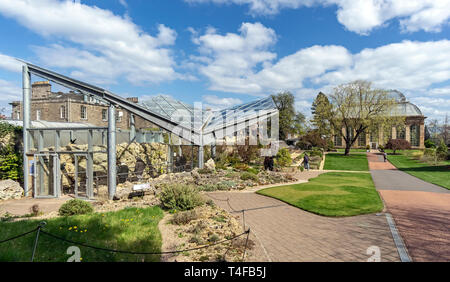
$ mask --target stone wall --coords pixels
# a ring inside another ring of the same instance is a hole
[[[126,167],[130,172],[128,177],[135,177],[136,163],[141,162],[143,169],[141,177],[145,178],[153,177],[167,171],[167,145],[159,143],[138,143],[134,142],[129,144],[127,143],[118,144],[116,148],[116,153],[118,172],[119,173],[121,167]],[[63,169],[61,173],[62,177],[62,185],[72,187],[74,183],[75,167],[75,156],[72,154],[61,154],[60,158]],[[106,153],[94,153],[94,163],[93,167],[94,171],[94,175],[97,179],[95,184],[105,184],[107,180],[107,175],[108,165]],[[68,145],[62,149],[69,151],[87,151],[87,145]],[[106,146],[94,146],[94,151],[107,151]],[[86,161],[84,160],[79,163],[82,173],[86,168]]]

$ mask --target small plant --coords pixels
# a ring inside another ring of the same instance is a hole
[[[165,208],[171,210],[178,210],[183,211],[192,209],[196,207],[204,204],[204,200],[199,193],[198,189],[193,185],[177,184],[169,184],[163,186],[161,193],[158,194],[158,196],[161,201],[161,205]]]
[[[225,216],[221,215],[220,215],[213,217],[214,220],[218,222],[222,222],[222,223],[226,222],[226,220]]]
[[[218,235],[217,234],[213,234],[209,236],[208,241],[208,242],[213,243],[218,242],[220,239]]]
[[[249,172],[245,172],[241,174],[240,178],[245,181],[246,180],[251,180],[256,182],[258,179],[257,175],[254,174]]]
[[[207,174],[212,173],[212,171],[206,168],[202,168],[204,169],[199,169],[196,171],[200,174]]]
[[[212,199],[208,199],[206,202],[206,206],[207,205],[214,208],[216,206],[213,200]]]
[[[204,244],[202,240],[199,236],[195,235],[194,236],[190,238],[189,243],[194,243],[198,245],[200,245]]]
[[[37,216],[42,213],[40,210],[40,208],[38,204],[34,204],[30,209],[30,210],[32,216]]]
[[[251,173],[255,174],[255,175],[259,173],[259,170],[255,168],[251,167],[248,167],[246,171]]]
[[[304,170],[304,167],[301,165],[298,167],[301,172],[305,171]]]
[[[59,215],[64,216],[71,216],[75,215],[88,214],[93,212],[94,210],[91,203],[78,199],[73,199],[68,201],[61,206],[59,210]]]
[[[173,216],[172,221],[173,224],[182,225],[188,224],[189,222],[198,218],[198,216],[195,210],[190,210],[188,211],[175,213]]]
[[[242,171],[246,171],[250,168],[249,167],[247,164],[243,163],[235,163],[233,166],[234,169]]]

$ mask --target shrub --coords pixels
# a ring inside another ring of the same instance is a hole
[[[321,150],[314,150],[310,152],[309,151],[309,155],[312,157],[315,156],[319,156],[321,159],[323,156],[323,154]]]
[[[237,170],[246,171],[248,170],[249,166],[245,163],[235,163],[234,165],[233,163],[233,168]]]
[[[429,139],[428,139],[424,141],[424,144],[426,148],[436,148],[436,146],[434,142]]]
[[[203,169],[199,169],[196,171],[200,174],[207,174],[212,173],[212,171],[206,168],[201,168]]]
[[[182,184],[165,184],[162,189],[158,196],[161,201],[161,205],[165,208],[171,210],[179,210],[183,211],[192,209],[205,203],[195,186]]]
[[[301,149],[306,150],[310,149],[313,147],[318,147],[322,148],[327,149],[327,140],[323,139],[317,130],[312,130],[307,133],[300,138],[299,142],[297,142],[296,146]]]
[[[440,160],[446,160],[448,157],[448,148],[445,143],[443,139],[442,138],[439,145],[436,149],[437,158]]]
[[[249,172],[245,172],[243,173],[242,173],[240,177],[242,181],[243,180],[251,180],[256,182],[258,179],[257,175],[254,174]]]
[[[94,210],[91,203],[78,199],[72,199],[63,204],[59,209],[59,215],[64,216],[71,216],[75,215],[88,214],[93,212]]]
[[[366,145],[366,150],[370,150],[370,145]]]
[[[172,223],[179,225],[183,225],[188,223],[193,220],[197,219],[198,217],[197,213],[193,210],[188,210],[190,211],[178,212],[174,214],[172,219]]]
[[[434,157],[436,153],[436,150],[432,148],[426,148],[423,152],[423,156],[430,157]]]
[[[255,168],[251,167],[248,167],[246,171],[254,174],[258,174],[259,172],[259,170]]]
[[[279,150],[276,156],[277,160],[277,164],[281,166],[282,167],[286,167],[291,165],[292,163],[292,159],[288,149],[287,148],[283,148]]]
[[[395,154],[397,150],[401,150],[410,149],[411,147],[410,143],[406,140],[402,139],[390,139],[386,145],[387,150],[388,149],[392,149],[393,150],[393,154]]]

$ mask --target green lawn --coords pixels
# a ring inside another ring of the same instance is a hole
[[[366,149],[358,148],[351,148],[350,151],[352,153],[366,153],[367,150]],[[335,150],[337,150],[337,152],[343,152],[341,153],[345,152],[345,149],[340,148]]]
[[[315,178],[310,179],[308,183],[282,186],[264,189],[256,192],[260,194],[275,198],[307,211],[326,216],[349,216],[379,212],[383,209],[383,205],[378,193],[376,190],[370,174],[366,173],[330,172],[322,174]]]
[[[44,220],[48,223],[43,230],[56,235],[70,240],[104,248],[146,252],[160,252],[162,241],[158,226],[158,222],[163,218],[163,211],[158,207],[151,207],[146,209],[129,208],[115,212],[101,213],[68,217],[60,217]],[[47,262],[65,262],[71,256],[66,254],[67,248],[73,244],[60,241],[41,233],[34,261]],[[30,261],[36,232],[0,245],[0,261]],[[83,247],[79,247],[81,251],[82,262],[94,262],[129,261],[133,262],[150,261],[159,261],[159,255],[140,255],[122,254],[103,251]],[[0,241],[26,232],[37,227],[40,221],[34,220],[15,222],[0,222]]]
[[[436,166],[421,162],[417,160],[411,159],[404,155],[388,155],[388,160],[395,166],[399,169],[416,177],[428,182],[450,189],[450,161],[441,162]]]
[[[325,159],[324,170],[340,170],[363,171],[368,171],[368,163],[366,154],[350,154],[347,156],[341,153],[327,153]]]

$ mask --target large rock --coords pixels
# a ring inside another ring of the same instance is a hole
[[[0,200],[17,199],[21,198],[23,194],[23,189],[18,182],[9,179],[7,180],[1,180],[0,183]]]
[[[210,159],[204,164],[204,168],[210,170],[210,171],[214,171],[215,169],[215,163],[213,159],[212,158]]]

